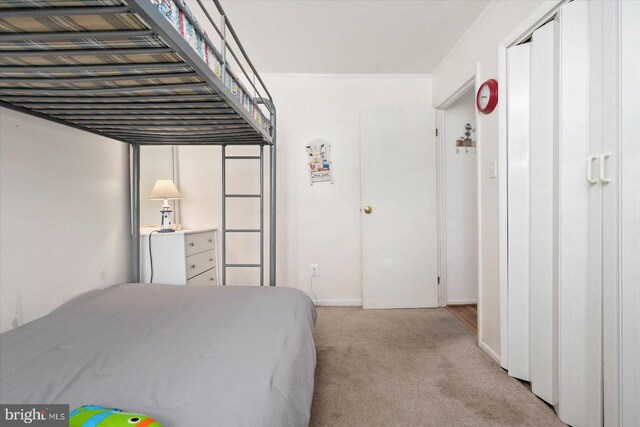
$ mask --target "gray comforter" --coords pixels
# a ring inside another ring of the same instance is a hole
[[[86,404],[104,405],[149,414],[165,426],[302,426],[308,424],[314,384],[315,350],[312,332],[316,317],[314,306],[304,293],[288,288],[207,287],[125,284],[83,294],[46,316],[0,336],[0,403],[68,403],[73,408]]]

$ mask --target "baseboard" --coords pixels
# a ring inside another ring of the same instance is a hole
[[[447,299],[447,305],[460,305],[477,304],[477,299],[463,299],[453,300]]]
[[[500,356],[490,347],[485,343],[483,342],[479,342],[479,347],[483,350],[493,359],[499,364],[500,364]]]
[[[362,300],[319,300],[315,302],[316,306],[362,306]]]

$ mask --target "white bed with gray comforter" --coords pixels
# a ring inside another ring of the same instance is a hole
[[[68,403],[73,408],[87,404],[103,405],[148,414],[167,427],[194,426],[301,426],[308,424],[313,391],[316,358],[313,334],[316,315],[312,301],[301,291],[286,288],[226,287],[195,287],[135,284],[124,284],[86,293],[64,305],[47,316],[0,335],[0,403]]]

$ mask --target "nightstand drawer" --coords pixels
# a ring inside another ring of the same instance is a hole
[[[214,244],[215,240],[214,231],[209,232],[195,233],[185,235],[185,248],[186,256],[190,256],[205,251],[214,249]]]
[[[215,250],[210,250],[205,252],[200,253],[186,257],[186,263],[187,279],[189,279],[214,267],[215,267]]]
[[[217,277],[216,268],[211,269],[206,271],[198,275],[187,280],[187,286],[217,286]]]

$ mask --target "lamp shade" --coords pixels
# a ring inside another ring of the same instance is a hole
[[[175,184],[172,180],[157,180],[149,198],[152,200],[173,199],[181,199],[181,194]]]

